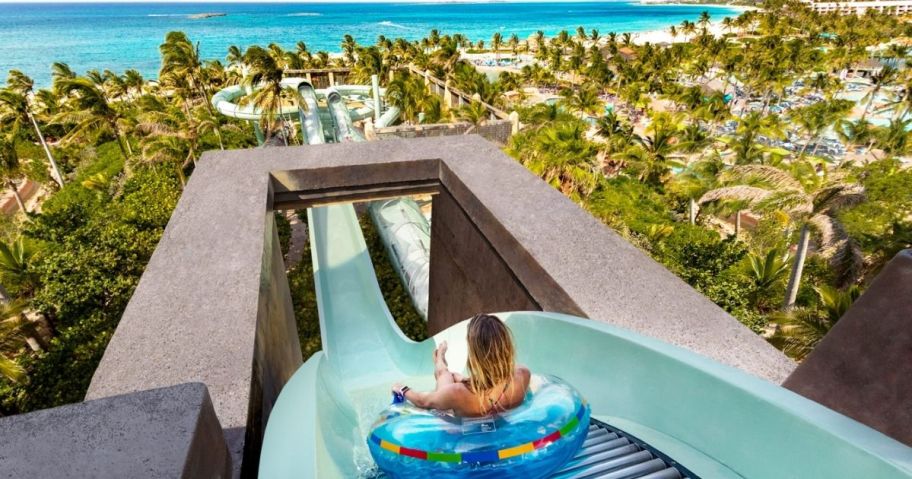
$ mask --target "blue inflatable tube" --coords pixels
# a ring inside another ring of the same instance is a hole
[[[394,404],[384,411],[372,428],[367,441],[369,449],[379,469],[392,478],[512,478],[533,479],[546,477],[559,469],[578,452],[588,433],[590,408],[573,387],[556,377],[533,375],[525,400],[521,405],[504,413],[481,418],[462,418],[441,412],[417,408],[408,403]]]

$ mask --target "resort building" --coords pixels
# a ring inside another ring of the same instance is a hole
[[[819,2],[811,0],[804,0],[808,7],[820,13],[834,13],[863,15],[868,11],[873,11],[896,15],[904,15],[912,13],[912,0],[887,0],[865,1],[825,2]]]

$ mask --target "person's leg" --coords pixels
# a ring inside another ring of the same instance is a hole
[[[434,363],[436,384],[438,389],[450,384],[457,382],[455,374],[449,371],[447,362],[445,357],[447,349],[447,345],[446,341],[443,341],[434,352],[433,357]]]

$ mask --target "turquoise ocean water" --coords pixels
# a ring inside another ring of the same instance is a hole
[[[167,31],[183,30],[199,43],[202,57],[223,59],[228,46],[277,43],[291,49],[297,41],[305,41],[311,50],[338,51],[342,36],[347,33],[362,43],[374,43],[378,35],[419,39],[435,28],[444,33],[462,33],[474,40],[483,39],[488,43],[493,32],[501,32],[506,39],[514,32],[524,39],[539,29],[552,36],[564,28],[572,32],[580,25],[606,32],[633,32],[663,28],[687,19],[693,21],[706,9],[714,19],[738,15],[734,9],[716,6],[643,5],[626,1],[607,2],[469,3],[206,3],[53,4],[49,3],[0,4],[0,80],[14,67],[34,77],[41,86],[49,83],[49,65],[54,61],[63,61],[79,72],[91,69],[122,71],[127,68],[136,68],[148,78],[155,78],[159,65],[158,47]],[[205,12],[226,13],[224,17],[191,20],[190,15]]]

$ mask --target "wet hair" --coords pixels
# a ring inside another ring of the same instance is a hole
[[[471,391],[479,400],[483,409],[488,408],[485,399],[490,392],[497,387],[506,384],[514,376],[515,351],[512,335],[508,327],[496,316],[483,314],[478,314],[470,320],[467,333],[468,355],[468,365]]]

